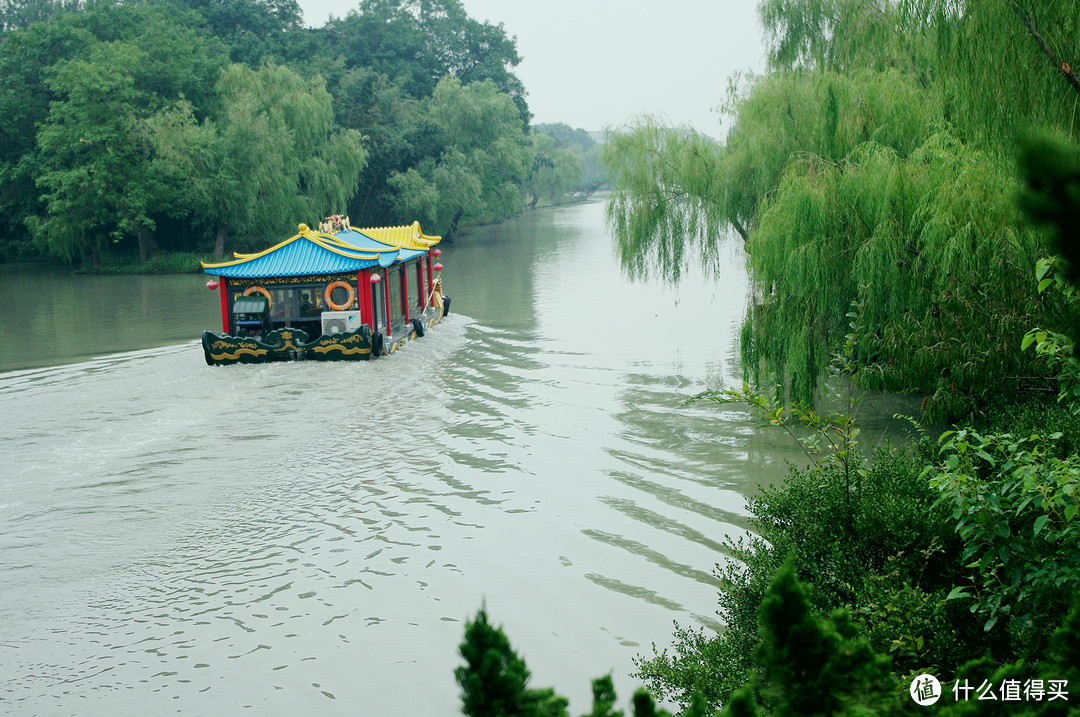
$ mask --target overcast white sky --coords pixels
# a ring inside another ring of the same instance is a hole
[[[713,109],[723,100],[729,75],[739,70],[762,71],[764,58],[761,28],[756,12],[756,0],[498,0],[462,0],[467,12],[475,19],[503,25],[509,36],[515,36],[522,61],[516,70],[528,93],[527,98],[536,123],[560,122],[590,130],[600,130],[606,125],[618,126],[640,113],[660,114],[673,124],[689,124],[699,131],[719,138],[726,132]],[[321,26],[331,14],[342,18],[357,5],[355,0],[299,0],[307,25]]]

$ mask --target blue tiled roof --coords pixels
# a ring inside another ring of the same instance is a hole
[[[237,254],[234,261],[203,265],[204,273],[229,278],[261,278],[332,274],[352,272],[378,265],[384,267],[411,259],[426,252],[418,250],[404,249],[384,243],[351,229],[339,232],[331,236],[312,232],[305,227],[301,227],[301,233],[263,252],[254,254]]]
[[[334,237],[351,246],[363,251],[387,252],[389,250],[397,250],[399,261],[405,261],[425,253],[427,251],[397,247],[375,239],[355,229],[348,229],[334,233]]]
[[[354,229],[347,229],[336,232],[331,236],[356,250],[365,251],[376,251],[380,252],[392,249],[397,251],[398,247],[378,241]]]

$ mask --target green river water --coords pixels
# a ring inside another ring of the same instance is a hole
[[[722,540],[747,528],[744,498],[761,483],[779,480],[798,451],[781,433],[759,430],[743,408],[680,405],[702,388],[740,383],[736,339],[748,296],[742,249],[734,243],[718,277],[692,271],[678,288],[626,280],[614,258],[600,201],[534,212],[444,246],[444,278],[454,311],[443,323],[392,356],[372,362],[207,367],[196,339],[204,328],[219,330],[217,298],[203,287],[205,276],[89,277],[48,266],[0,266],[0,597],[0,713],[49,715],[188,714],[451,715],[460,712],[454,671],[465,622],[483,603],[528,663],[536,686],[553,686],[571,699],[571,713],[588,711],[590,678],[613,672],[624,706],[634,688],[632,656],[669,644],[673,621],[716,629],[714,564],[725,559]],[[882,429],[894,407],[869,405],[863,433]]]

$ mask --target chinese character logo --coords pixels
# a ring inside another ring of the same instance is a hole
[[[928,706],[937,702],[941,696],[942,692],[940,683],[934,676],[927,674],[916,677],[912,682],[910,688],[910,694],[913,700],[918,704],[922,706]]]

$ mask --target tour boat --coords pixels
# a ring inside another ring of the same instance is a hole
[[[297,234],[264,251],[250,254],[235,253],[232,261],[202,264],[204,273],[213,276],[206,287],[220,292],[222,333],[203,332],[202,343],[207,364],[259,363],[282,360],[366,360],[397,351],[405,342],[422,336],[449,312],[450,298],[442,294],[439,236],[423,235],[418,222],[404,226],[353,229],[347,217],[331,216],[315,231],[300,223]]]

